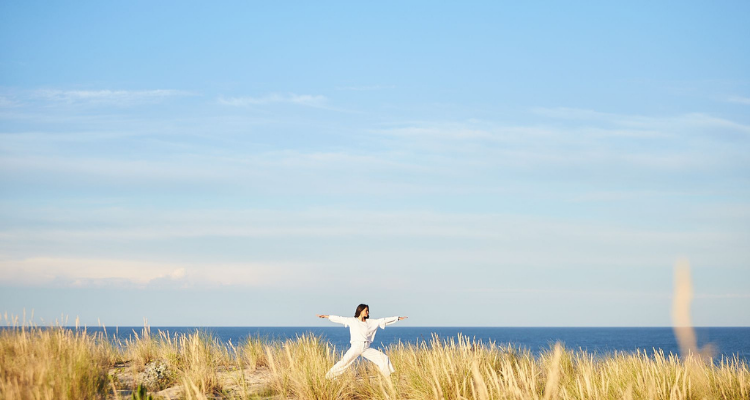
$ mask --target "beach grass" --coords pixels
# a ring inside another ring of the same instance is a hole
[[[123,341],[114,340],[103,333],[92,334],[80,329],[16,325],[0,330],[0,399],[129,399],[138,385],[143,385],[154,398],[187,399],[564,399],[750,399],[750,371],[747,364],[737,358],[716,361],[694,356],[679,357],[661,352],[616,353],[597,355],[566,349],[558,343],[540,355],[513,346],[479,342],[464,336],[444,339],[434,336],[428,341],[417,344],[396,344],[385,349],[398,371],[389,377],[383,377],[375,366],[363,360],[334,380],[325,380],[325,374],[346,349],[337,349],[319,337],[310,334],[283,341],[251,337],[239,344],[220,342],[209,334],[198,331],[186,334],[152,333],[147,326],[130,339]]]

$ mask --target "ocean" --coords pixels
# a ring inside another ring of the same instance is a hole
[[[667,354],[678,354],[678,346],[671,327],[414,327],[394,326],[378,331],[373,346],[381,348],[398,343],[429,343],[434,334],[441,339],[456,338],[460,335],[480,341],[485,344],[508,345],[526,349],[535,354],[548,350],[557,342],[561,342],[570,350],[583,350],[596,355],[605,355],[615,351],[622,352],[644,351],[650,355],[660,350]],[[310,333],[320,336],[342,352],[349,347],[349,330],[341,326],[325,327],[151,327],[152,336],[162,330],[172,335],[200,331],[208,333],[223,343],[240,344],[251,336],[258,336],[271,340],[281,340],[292,339],[300,335]],[[699,349],[709,344],[715,349],[714,357],[716,361],[736,356],[750,364],[750,327],[695,327]],[[107,328],[107,336],[123,340],[132,337],[134,332],[141,333],[142,327]],[[91,333],[103,331],[100,327],[90,328],[86,330]]]

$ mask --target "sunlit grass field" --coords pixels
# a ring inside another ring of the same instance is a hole
[[[285,341],[274,341],[253,337],[242,343],[223,343],[200,331],[188,334],[152,333],[147,326],[132,340],[114,341],[102,333],[95,334],[58,327],[17,326],[0,330],[0,399],[132,399],[132,392],[141,384],[153,398],[192,399],[545,399],[750,399],[750,371],[747,364],[735,358],[718,362],[691,356],[679,358],[661,353],[650,356],[645,353],[617,353],[596,356],[555,346],[539,356],[511,346],[480,343],[463,336],[446,340],[436,337],[421,345],[399,344],[385,349],[397,371],[389,378],[383,377],[373,365],[363,361],[335,380],[325,380],[325,374],[346,349],[333,348],[319,337],[308,335]]]

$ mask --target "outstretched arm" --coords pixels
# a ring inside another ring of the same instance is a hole
[[[348,326],[350,317],[348,318],[332,315],[324,315],[318,314],[316,315],[320,318],[326,318],[330,320],[332,322],[342,324],[346,326]]]
[[[409,318],[405,316],[401,317],[394,317],[396,316],[392,317],[383,318],[375,320],[378,324],[381,329],[384,329],[386,325],[389,325],[404,319],[405,319]]]

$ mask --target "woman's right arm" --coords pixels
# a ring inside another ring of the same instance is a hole
[[[343,317],[334,315],[322,315],[318,314],[317,316],[320,318],[326,318],[330,320],[332,322],[342,324],[348,327],[350,318]]]

